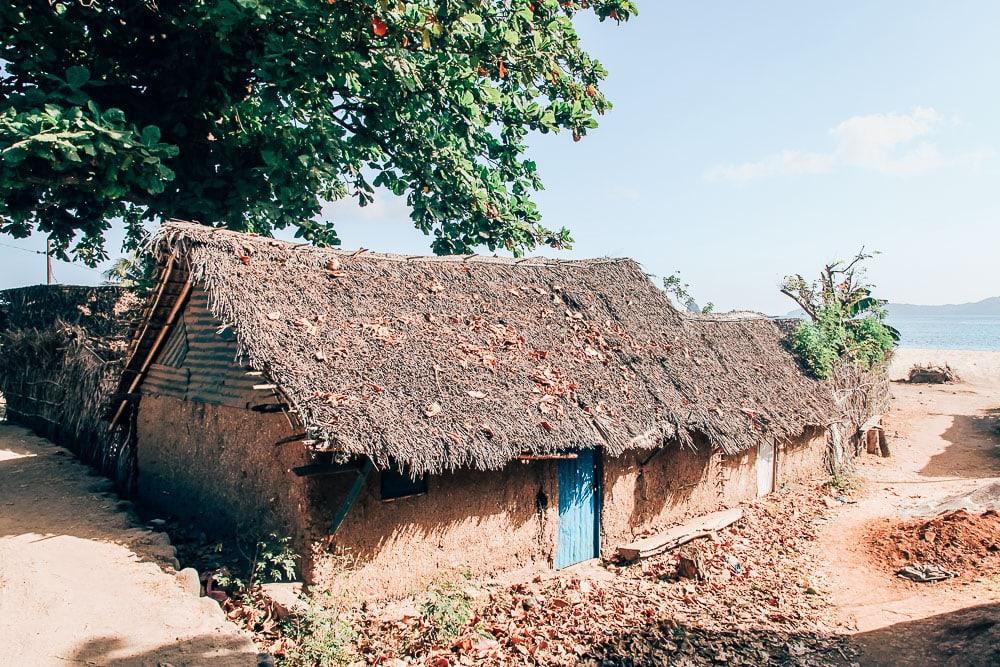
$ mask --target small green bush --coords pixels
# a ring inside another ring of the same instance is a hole
[[[896,343],[891,331],[879,317],[868,317],[851,321],[849,329],[850,335],[849,353],[861,363],[866,369],[870,369],[884,362]]]
[[[864,369],[869,370],[884,362],[895,345],[895,339],[891,329],[876,315],[855,319],[842,318],[834,308],[825,308],[819,312],[818,320],[800,323],[792,339],[792,348],[814,375],[822,379],[831,377],[838,358],[850,359],[860,364]]]
[[[470,589],[469,574],[459,573],[458,577],[444,577],[432,583],[425,594],[421,607],[421,613],[431,630],[431,636],[437,643],[445,643],[457,637],[463,628],[471,619],[474,613],[473,600]]]
[[[786,277],[780,290],[799,305],[810,320],[799,325],[792,338],[792,348],[815,375],[821,379],[830,378],[839,358],[849,359],[869,370],[885,362],[900,336],[898,331],[886,323],[885,301],[874,297],[872,293],[874,286],[865,282],[864,263],[878,253],[866,252],[863,247],[849,262],[834,261],[824,267],[818,280],[810,282],[798,274]]]
[[[251,569],[252,583],[262,583],[288,581],[295,580],[297,562],[300,558],[290,546],[291,538],[271,533],[265,539],[258,542]]]
[[[817,323],[809,322],[802,322],[796,331],[792,343],[793,350],[803,361],[808,368],[819,378],[827,378],[832,374],[834,366],[839,356],[837,351],[838,347],[836,341],[832,340],[827,331]]]
[[[310,609],[308,612],[290,617],[281,624],[281,634],[293,641],[294,645],[287,650],[278,663],[282,667],[331,667],[348,664],[355,658],[354,643],[356,638],[354,632],[348,623],[338,618],[332,610]]]

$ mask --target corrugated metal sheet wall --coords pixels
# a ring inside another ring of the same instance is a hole
[[[236,363],[236,340],[232,330],[223,326],[208,310],[208,295],[200,289],[193,289],[188,302],[154,363],[149,368],[140,390],[143,394],[164,395],[191,401],[242,408],[258,404],[275,402],[274,397],[252,388],[262,382],[261,378],[247,375],[247,369]]]

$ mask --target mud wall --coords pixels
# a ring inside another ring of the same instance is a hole
[[[427,494],[387,501],[380,499],[380,472],[372,472],[334,537],[327,531],[356,477],[354,472],[298,479],[288,469],[311,462],[301,442],[274,444],[292,434],[286,417],[153,395],[142,397],[138,420],[139,494],[145,502],[168,513],[188,518],[223,536],[239,531],[245,538],[273,531],[290,536],[303,557],[303,574],[314,589],[354,598],[398,597],[424,588],[434,578],[451,569],[481,577],[521,569],[552,567],[559,518],[556,461],[514,462],[499,472],[462,471],[429,477]],[[756,450],[729,457],[711,451],[707,442],[699,442],[695,451],[671,445],[652,457],[646,450],[603,461],[602,555],[607,556],[641,532],[663,528],[688,518],[757,497]],[[813,432],[799,441],[777,447],[776,486],[822,471],[825,435]]]
[[[648,451],[633,451],[620,458],[604,460],[604,507],[602,515],[602,557],[611,557],[619,545],[630,542],[642,533],[663,529],[691,517],[729,507],[757,497],[757,450],[751,450],[729,457],[711,449],[706,441],[696,441],[697,448],[692,451],[672,444],[654,455]],[[810,432],[797,441],[776,447],[775,489],[785,483],[820,473],[823,469],[826,440],[823,432]]]
[[[783,444],[778,448],[776,458],[776,476],[775,480],[776,488],[780,488],[782,484],[809,478],[824,473],[826,461],[828,443],[826,430],[817,428],[806,433],[800,440]]]
[[[373,473],[329,546],[321,539],[354,478],[347,475],[317,479],[311,483],[316,517],[312,576],[315,585],[334,593],[366,597],[396,597],[421,588],[445,570],[462,570],[480,576],[521,568],[548,567],[554,555],[558,515],[558,493],[554,462],[512,463],[500,472],[463,471],[429,477],[427,494],[389,501],[380,500],[379,473]]]
[[[306,507],[305,483],[290,472],[290,468],[308,463],[308,456],[301,442],[275,444],[292,433],[285,415],[279,413],[265,414],[224,406],[187,401],[165,396],[147,395],[142,397],[137,418],[137,441],[138,495],[144,503],[160,511],[194,521],[223,538],[239,533],[248,543],[272,530],[291,537],[300,548],[305,545],[303,513]]]

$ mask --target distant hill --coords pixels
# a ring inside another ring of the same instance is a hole
[[[959,304],[931,305],[897,304],[891,303],[886,306],[891,317],[915,318],[928,317],[965,317],[969,318],[990,317],[1000,317],[1000,297],[992,297],[976,302]]]
[[[977,302],[957,304],[933,305],[922,305],[889,303],[886,307],[891,318],[937,318],[941,317],[958,318],[971,318],[994,317],[1000,318],[1000,297],[991,297]],[[788,313],[788,317],[803,317],[805,313],[799,309]]]

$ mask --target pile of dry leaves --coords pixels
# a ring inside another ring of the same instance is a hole
[[[891,570],[919,563],[934,564],[962,574],[1000,574],[1000,514],[992,510],[977,515],[961,509],[942,514],[931,519],[914,519],[903,521],[883,520],[871,527],[868,538],[871,557]]]
[[[808,544],[816,539],[815,521],[826,508],[816,488],[780,492],[748,508],[742,520],[712,537],[688,545],[699,552],[704,576],[699,580],[678,577],[676,551],[634,564],[596,566],[512,586],[467,584],[472,600],[470,615],[446,640],[420,600],[379,609],[370,606],[341,612],[338,619],[350,628],[352,658],[359,664],[408,665],[567,665],[730,664],[737,665],[790,664],[812,665],[849,662],[845,638],[826,623],[821,583],[814,580],[816,560]],[[273,634],[263,639],[275,646]]]

